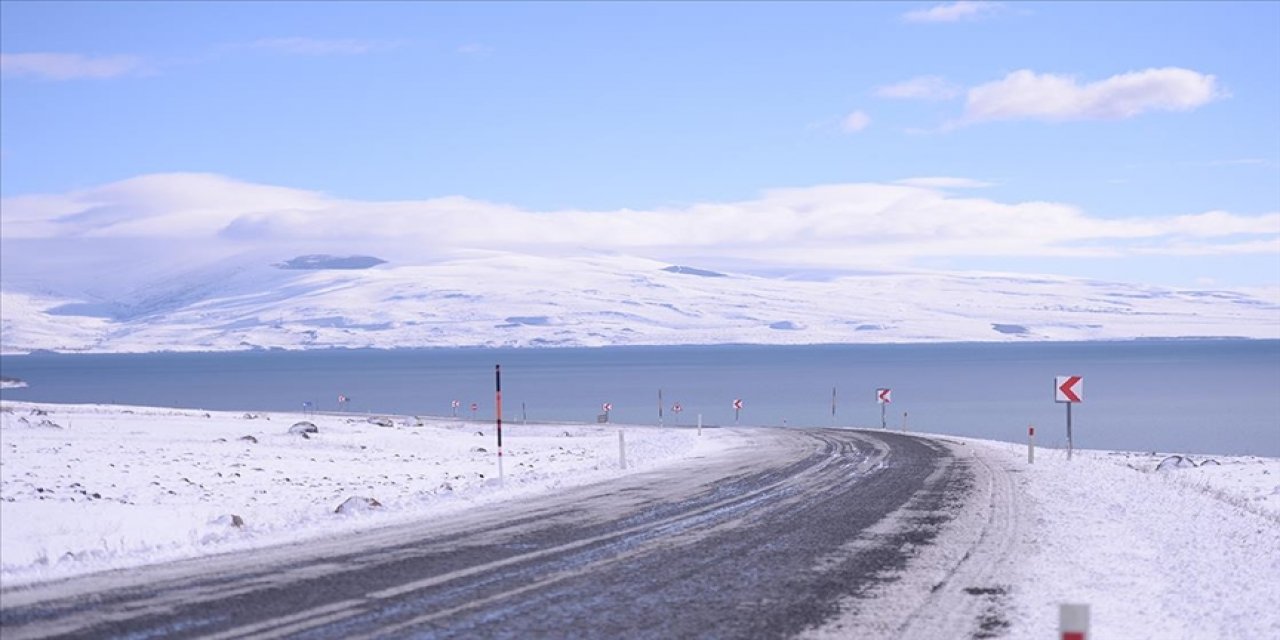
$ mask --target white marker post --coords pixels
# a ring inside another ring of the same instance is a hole
[[[1060,604],[1060,634],[1061,640],[1088,640],[1089,632],[1089,622],[1090,614],[1088,604]]]
[[[698,436],[702,436],[702,414],[698,414],[697,422]]]
[[[1028,426],[1028,463],[1030,464],[1034,463],[1034,444],[1035,430],[1034,426]]]
[[[1073,453],[1072,415],[1071,404],[1082,402],[1083,398],[1083,376],[1055,376],[1055,403],[1066,403],[1067,435],[1068,444],[1067,459],[1071,461]]]
[[[623,430],[619,428],[618,435],[620,468],[624,471],[627,467],[626,454],[625,435]]]
[[[904,411],[903,415],[902,430],[905,434],[908,430],[908,412]]]

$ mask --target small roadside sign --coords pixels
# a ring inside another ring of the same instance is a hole
[[[1083,376],[1055,376],[1055,402],[1062,403],[1079,403],[1083,401],[1084,389]]]

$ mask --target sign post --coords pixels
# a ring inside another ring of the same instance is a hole
[[[658,389],[658,408],[659,426],[664,426],[664,417],[663,413],[664,411],[664,407],[662,389]]]
[[[451,405],[452,413],[452,417],[457,418],[457,411],[460,406],[460,401],[456,400],[452,400]]]
[[[1028,464],[1034,463],[1034,444],[1035,430],[1034,426],[1028,426]]]
[[[609,422],[609,415],[613,407],[612,403],[606,402],[602,404],[604,418],[604,422],[607,423]]]
[[[1066,403],[1067,437],[1068,445],[1067,456],[1068,460],[1072,460],[1073,450],[1072,417],[1072,405],[1083,401],[1083,376],[1071,375],[1073,376],[1055,376],[1055,403]]]
[[[734,400],[732,404],[735,411],[735,425],[739,424],[739,419],[740,411],[743,405],[743,401],[739,398]]]
[[[680,424],[679,414],[683,411],[682,406],[679,402],[675,402],[672,407],[671,410],[675,416],[677,426]]]
[[[878,388],[876,391],[876,397],[877,403],[881,405],[882,429],[887,429],[886,414],[886,406],[892,402],[891,397],[891,388]]]

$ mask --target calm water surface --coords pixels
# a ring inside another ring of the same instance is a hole
[[[569,349],[450,349],[87,355],[0,356],[0,375],[25,379],[31,387],[0,391],[4,399],[73,403],[112,403],[234,410],[300,410],[306,400],[335,411],[339,393],[350,397],[349,411],[450,416],[452,399],[463,403],[459,416],[471,416],[470,403],[478,403],[477,419],[493,419],[493,366],[503,365],[504,417],[517,436],[522,413],[530,420],[594,421],[603,402],[612,402],[614,422],[658,424],[658,389],[663,391],[665,424],[693,425],[699,412],[707,424],[733,424],[732,400],[742,398],[741,424],[880,426],[881,412],[873,397],[876,387],[892,387],[894,402],[885,413],[890,427],[901,428],[904,411],[910,429],[1022,442],[1028,424],[1036,424],[1041,444],[1065,441],[1065,406],[1053,402],[1052,385],[1054,375],[1082,375],[1085,379],[1085,402],[1072,408],[1078,447],[1280,456],[1280,341],[1219,340],[1088,343],[885,345],[621,347]],[[836,388],[836,413],[832,418],[832,387]],[[684,409],[678,416],[670,410],[677,401]]]

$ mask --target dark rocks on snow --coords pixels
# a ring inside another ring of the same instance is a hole
[[[390,418],[379,416],[372,416],[367,419],[368,423],[383,427],[394,427],[394,422]]]
[[[245,523],[241,516],[234,514],[228,514],[216,518],[213,522],[216,524],[238,528],[242,528]]]
[[[257,438],[251,435],[246,435],[238,438],[238,440],[256,444],[258,442]]]
[[[289,428],[288,433],[293,434],[301,435],[304,437],[309,437],[308,434],[319,434],[319,429],[314,423],[307,421],[300,421],[295,423]]]
[[[358,513],[364,512],[383,507],[376,499],[358,496],[354,496],[349,498],[342,503],[335,509],[335,513],[341,514]]]

